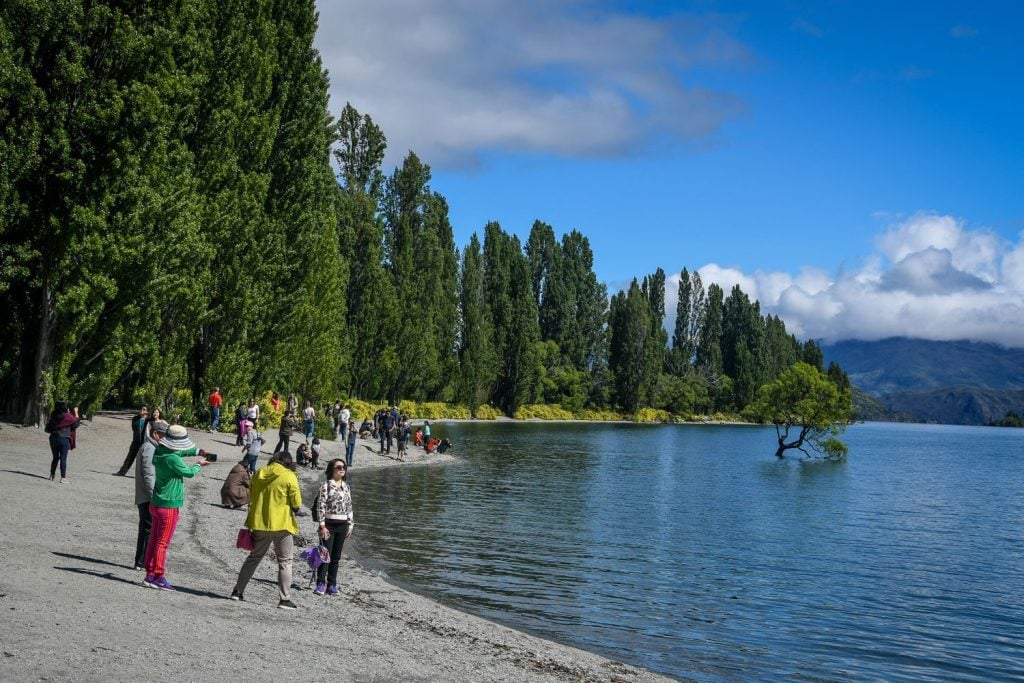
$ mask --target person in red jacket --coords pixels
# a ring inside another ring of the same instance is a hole
[[[219,387],[215,387],[209,397],[208,402],[211,418],[210,433],[217,431],[219,425],[221,408],[223,401],[222,397],[219,391]]]

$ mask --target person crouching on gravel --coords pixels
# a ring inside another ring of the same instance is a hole
[[[301,494],[295,471],[295,465],[290,454],[283,451],[274,454],[267,466],[262,467],[251,480],[249,509],[245,525],[253,533],[253,548],[242,566],[230,598],[237,601],[244,601],[244,590],[268,549],[273,545],[278,564],[279,609],[294,609],[298,608],[290,599],[294,545],[292,536],[298,532],[295,516],[301,513]]]
[[[149,587],[171,591],[175,590],[166,577],[166,554],[180,517],[180,510],[184,501],[184,478],[192,478],[208,463],[189,436],[186,428],[180,425],[171,425],[156,446],[153,462],[156,476],[150,503],[152,526],[145,558],[146,576],[143,583]],[[187,465],[181,458],[200,455],[195,465]]]

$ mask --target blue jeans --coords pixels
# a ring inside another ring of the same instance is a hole
[[[356,443],[355,440],[350,440],[347,445],[346,454],[346,462],[348,468],[352,466],[355,448]]]
[[[221,409],[218,407],[211,407],[210,411],[211,413],[211,430],[217,431],[219,425],[220,419],[220,413]]]
[[[51,436],[49,440],[52,454],[52,460],[50,470],[51,479],[55,476],[56,470],[59,463],[61,477],[66,478],[67,461],[70,445],[70,438],[55,437]]]
[[[256,464],[258,460],[259,454],[253,455],[246,455],[245,458],[246,467],[250,473],[254,473],[256,470]]]
[[[307,440],[311,439],[313,435],[315,423],[314,420],[304,420],[304,433]]]

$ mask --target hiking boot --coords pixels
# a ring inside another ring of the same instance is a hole
[[[234,601],[244,601],[244,597],[242,593],[234,589],[231,594],[230,599]]]
[[[159,588],[159,589],[167,591],[174,591],[176,590],[172,584],[163,576],[152,582],[153,587]]]
[[[289,600],[283,600],[278,603],[278,608],[283,609],[293,610],[297,609],[297,605]]]
[[[337,585],[333,584],[332,584],[327,587],[327,593],[330,595],[336,595],[338,594],[338,590]]]
[[[157,588],[155,581],[155,575],[147,573],[143,581],[143,585],[150,588]]]
[[[326,584],[318,582],[314,590],[314,594],[319,595],[324,595],[326,588]]]

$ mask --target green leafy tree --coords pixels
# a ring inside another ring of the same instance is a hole
[[[471,413],[474,417],[479,406],[486,402],[497,379],[497,359],[494,348],[494,333],[485,288],[485,272],[479,239],[474,232],[464,250],[460,272],[459,285],[460,320],[458,346],[459,372],[459,399],[469,407]]]
[[[786,450],[796,449],[809,456],[808,448],[828,458],[844,458],[848,450],[845,444],[836,437],[844,431],[852,416],[852,398],[849,390],[840,390],[822,371],[807,363],[797,362],[771,383],[761,387],[755,401],[748,406],[745,413],[750,419],[775,425],[777,440],[776,456],[782,458]]]
[[[627,292],[620,292],[612,297],[609,313],[609,368],[614,378],[614,401],[628,412],[634,412],[643,405],[643,400],[650,390],[647,384],[651,375],[649,367],[652,356],[650,351],[652,327],[650,299],[634,278]]]
[[[701,332],[704,325],[707,305],[706,294],[700,275],[696,271],[691,274],[685,267],[680,274],[675,322],[672,340],[672,349],[667,360],[669,370],[673,375],[684,376],[693,371]]]
[[[492,392],[492,402],[511,416],[520,405],[533,401],[537,386],[536,343],[540,337],[536,304],[532,291],[529,263],[516,236],[505,233],[497,222],[490,222],[485,228],[485,238],[483,248],[485,272],[485,288],[494,329],[494,350],[499,362],[497,376]]]

